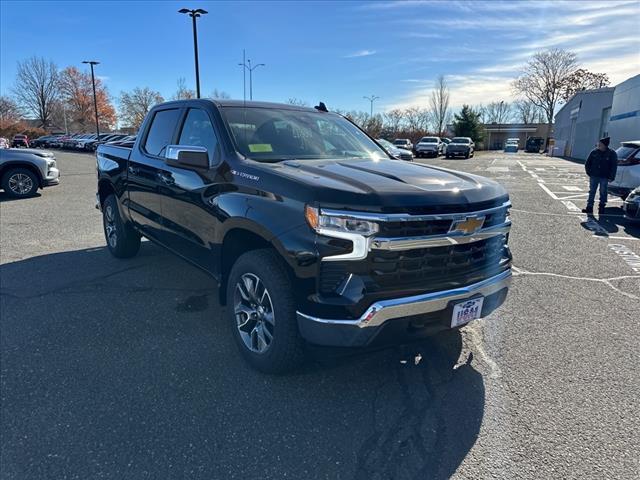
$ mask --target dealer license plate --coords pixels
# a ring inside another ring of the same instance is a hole
[[[481,297],[454,304],[451,324],[451,329],[467,323],[473,320],[480,318],[482,309],[484,297]]]

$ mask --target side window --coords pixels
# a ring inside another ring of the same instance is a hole
[[[179,140],[178,144],[182,145],[199,146],[206,147],[208,152],[210,165],[216,164],[219,158],[218,147],[218,141],[215,132],[208,115],[204,110],[198,109],[190,109],[186,117]]]
[[[144,150],[151,155],[160,156],[164,154],[165,149],[172,141],[175,128],[179,118],[180,109],[171,109],[169,110],[161,110],[155,113],[144,146]]]

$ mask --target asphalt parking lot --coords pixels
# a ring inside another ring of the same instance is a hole
[[[638,359],[640,320],[640,227],[626,223],[614,198],[604,215],[590,219],[578,212],[586,203],[586,182],[581,164],[534,154],[481,153],[468,160],[425,159],[420,162],[464,170],[496,179],[509,189],[513,201],[511,242],[516,275],[506,304],[497,312],[456,332],[435,337],[421,344],[338,359],[317,359],[292,376],[264,376],[249,369],[240,357],[220,313],[213,281],[196,269],[146,241],[136,259],[123,261],[112,258],[105,249],[99,212],[94,208],[95,164],[92,155],[59,152],[62,183],[29,200],[10,201],[0,192],[1,479],[281,478],[380,479],[509,478],[637,478],[640,467],[640,369]]]

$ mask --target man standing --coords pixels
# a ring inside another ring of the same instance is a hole
[[[590,181],[590,185],[588,199],[586,208],[581,211],[592,215],[596,192],[599,187],[600,193],[599,213],[602,214],[606,205],[607,199],[607,195],[608,181],[615,179],[617,168],[617,155],[615,151],[609,148],[610,138],[606,137],[599,140],[598,146],[589,155],[585,164],[585,169]]]

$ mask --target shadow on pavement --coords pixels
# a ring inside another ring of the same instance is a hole
[[[7,194],[6,192],[2,191],[0,191],[0,203],[7,202],[15,201],[24,200],[41,197],[43,195],[39,192],[29,197],[19,198],[12,197]]]
[[[0,266],[2,383],[2,478],[262,478],[449,479],[475,443],[483,419],[485,392],[483,379],[464,350],[460,332],[453,331],[410,346],[357,355],[336,361],[315,363],[290,376],[266,376],[249,369],[237,353],[230,329],[221,318],[214,282],[205,274],[146,241],[136,259],[117,261],[103,247],[45,255]]]

